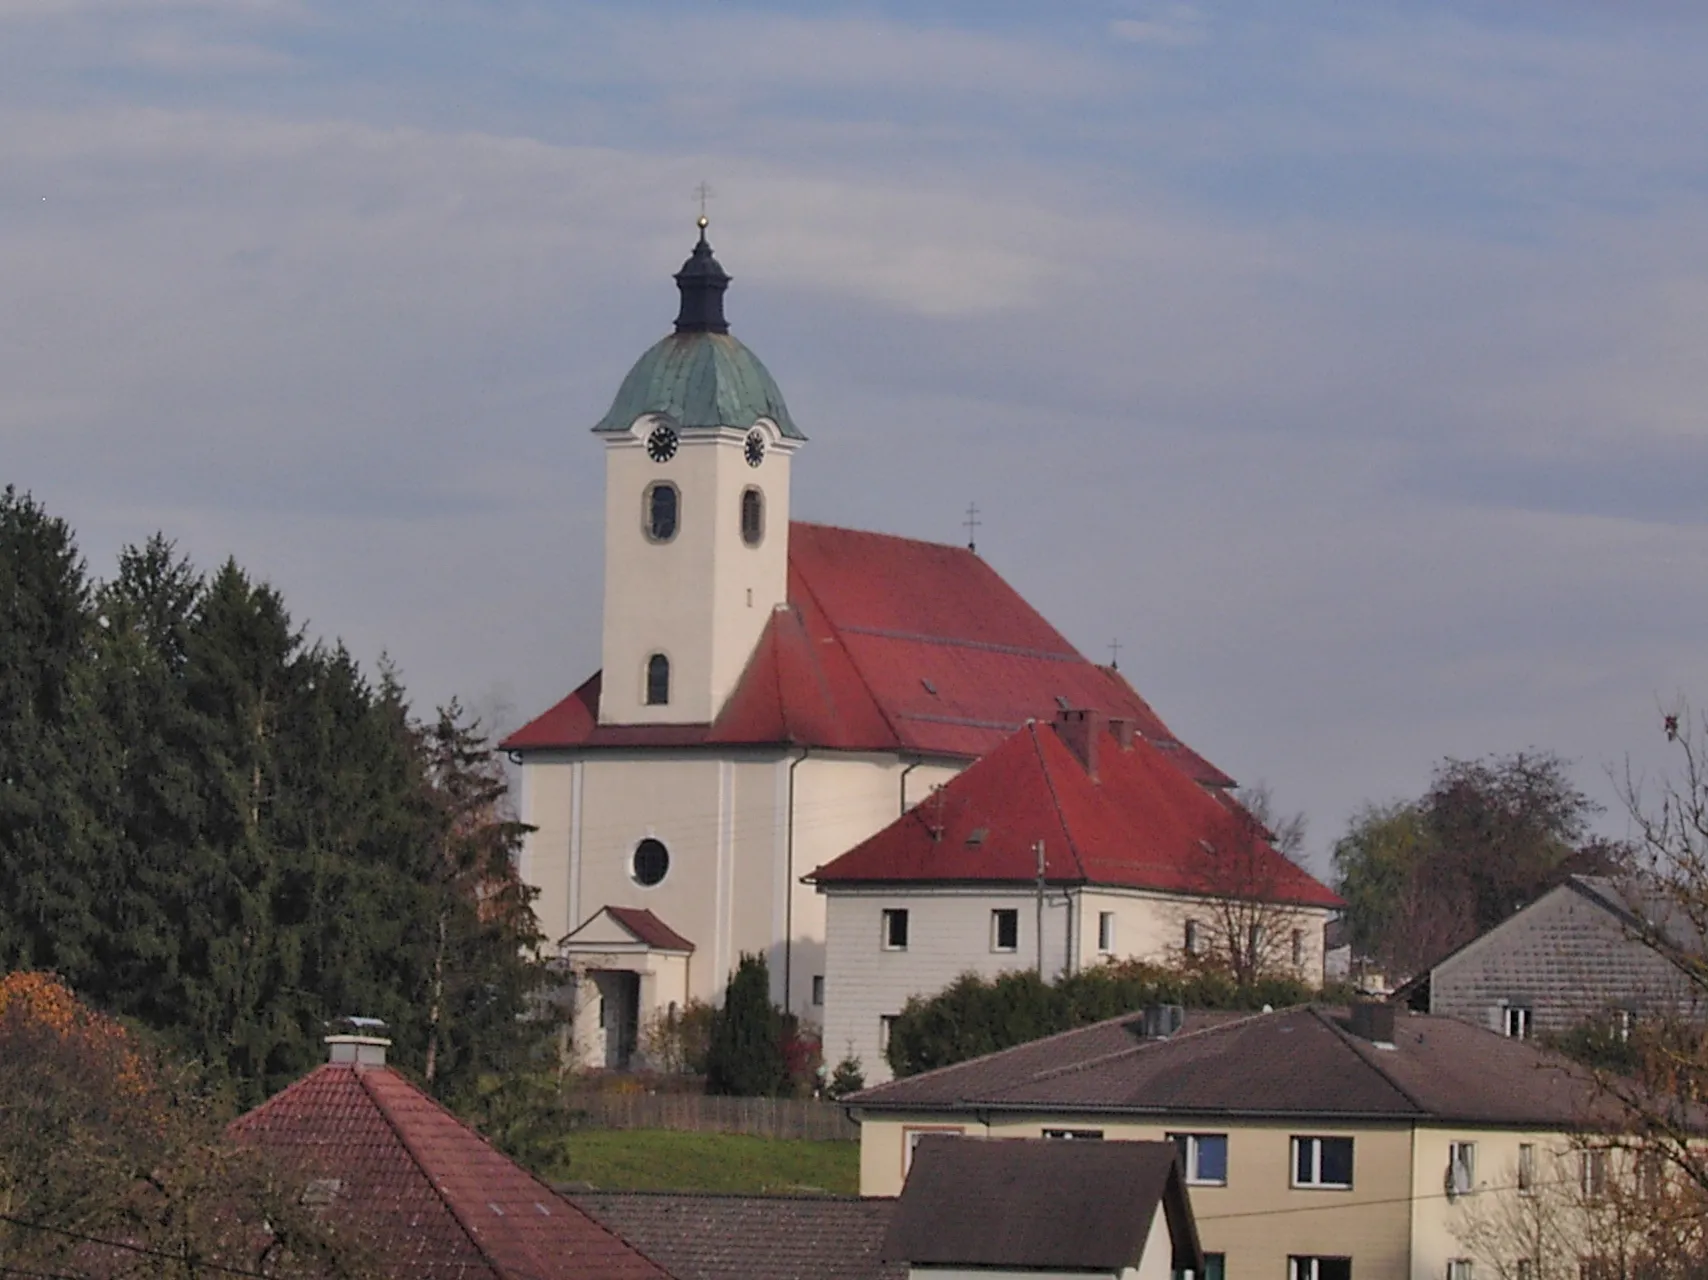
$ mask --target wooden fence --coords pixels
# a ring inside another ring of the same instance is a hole
[[[619,1129],[663,1129],[681,1131],[732,1133],[771,1138],[856,1141],[859,1137],[859,1126],[848,1119],[841,1105],[815,1100],[729,1097],[688,1094],[656,1094],[591,1091],[568,1094],[564,1102],[581,1123],[592,1128]]]

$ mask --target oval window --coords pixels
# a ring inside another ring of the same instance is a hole
[[[632,862],[632,877],[636,883],[646,887],[655,886],[663,880],[668,872],[670,859],[666,846],[656,838],[648,837],[639,843],[634,852]]]
[[[646,675],[645,701],[647,705],[665,705],[669,703],[670,683],[670,661],[664,654],[652,654],[648,659]]]
[[[666,482],[659,482],[649,486],[646,491],[645,512],[645,532],[650,540],[656,542],[666,542],[672,539],[677,532],[679,516],[679,493],[675,486]]]
[[[759,489],[750,487],[744,490],[741,501],[740,519],[742,540],[750,547],[756,547],[761,543],[764,533],[764,510],[763,495]]]

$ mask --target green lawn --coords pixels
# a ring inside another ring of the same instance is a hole
[[[583,1130],[563,1139],[563,1154],[547,1171],[550,1180],[590,1183],[600,1190],[689,1190],[746,1192],[826,1192],[855,1195],[858,1190],[859,1147],[857,1142],[778,1140],[728,1134],[641,1130]]]

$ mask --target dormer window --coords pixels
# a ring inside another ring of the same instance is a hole
[[[670,542],[675,536],[678,530],[680,497],[677,489],[672,483],[660,481],[646,487],[643,508],[643,530],[650,541],[657,543]]]
[[[670,660],[663,654],[655,653],[649,657],[646,669],[645,703],[650,706],[668,705],[670,692]]]
[[[742,492],[740,510],[740,529],[743,542],[750,547],[758,547],[762,541],[764,534],[764,502],[762,493],[758,488],[748,487]]]

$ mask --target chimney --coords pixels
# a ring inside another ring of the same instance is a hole
[[[1393,1005],[1384,1001],[1358,1001],[1350,1006],[1352,1033],[1380,1047],[1395,1048],[1395,1010]]]
[[[385,1036],[388,1028],[385,1022],[374,1018],[351,1016],[335,1020],[332,1025],[335,1030],[323,1040],[329,1047],[329,1063],[370,1067],[386,1066],[386,1051],[392,1042]]]
[[[1141,1014],[1142,1035],[1147,1039],[1166,1039],[1182,1030],[1185,1019],[1185,1007],[1178,1005],[1155,1005],[1145,1007]]]
[[[1125,752],[1132,750],[1136,729],[1134,721],[1126,718],[1110,717],[1107,722],[1109,731],[1114,738],[1120,750]]]
[[[1090,709],[1063,708],[1059,710],[1053,724],[1054,730],[1068,748],[1079,760],[1089,776],[1095,781],[1098,775],[1098,756],[1099,740],[1103,733],[1104,717],[1101,712]]]

